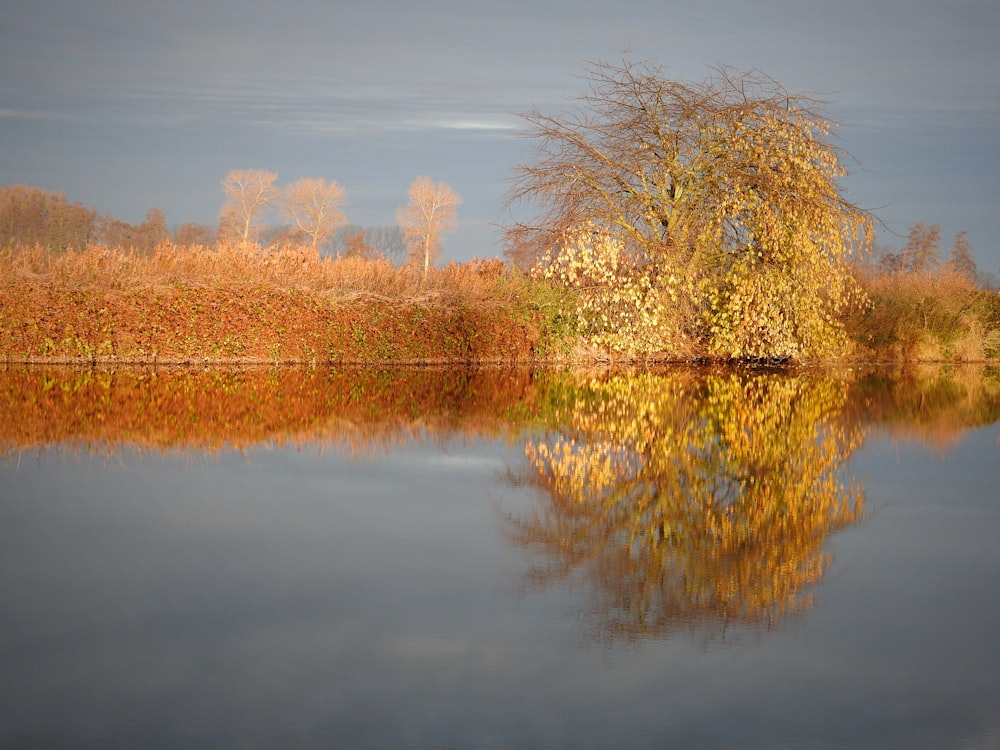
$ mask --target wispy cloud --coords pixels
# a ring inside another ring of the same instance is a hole
[[[74,118],[70,115],[59,111],[17,108],[0,108],[0,119],[29,120],[45,120],[68,121]]]

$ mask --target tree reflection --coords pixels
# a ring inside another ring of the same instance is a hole
[[[691,371],[664,375],[622,375],[588,382],[563,399],[565,429],[553,430],[526,445],[531,482],[545,491],[545,498],[532,516],[510,519],[514,541],[541,556],[542,563],[529,574],[538,585],[567,579],[582,580],[592,594],[598,635],[611,640],[663,635],[684,627],[717,634],[733,624],[771,628],[781,617],[810,607],[809,587],[820,579],[829,560],[822,547],[827,534],[861,519],[863,494],[853,482],[841,482],[840,467],[863,440],[863,427],[838,419],[848,396],[848,383],[832,378],[742,372],[700,375]]]
[[[860,374],[853,390],[850,409],[853,414],[870,424],[877,433],[886,434],[897,440],[913,440],[944,453],[959,442],[968,430],[987,426],[1000,420],[1000,367],[994,365],[971,364],[962,366],[926,365],[895,369],[879,368]]]

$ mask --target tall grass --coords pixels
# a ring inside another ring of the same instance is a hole
[[[856,272],[871,301],[869,308],[856,311],[848,321],[848,327],[858,347],[859,356],[865,359],[900,361],[980,361],[1000,358],[1000,297],[994,292],[977,288],[967,277],[948,268],[925,272],[887,272],[869,267],[860,267]]]
[[[211,286],[265,285],[276,288],[334,292],[363,291],[397,297],[406,296],[415,290],[420,277],[408,267],[397,268],[387,261],[355,258],[322,258],[310,248],[287,245],[265,248],[255,245],[222,244],[214,247],[176,245],[165,241],[149,255],[128,249],[112,249],[93,244],[80,251],[70,249],[57,253],[40,247],[8,250],[1,258],[5,278],[64,284],[79,289],[127,289],[140,286],[151,287],[176,284]]]

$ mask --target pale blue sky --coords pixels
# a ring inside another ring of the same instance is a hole
[[[839,0],[702,0],[682,3],[675,0],[513,0],[488,4],[456,0],[338,2],[237,0],[35,0],[6,9],[0,27],[0,184],[25,183],[64,192],[69,199],[135,223],[152,207],[162,208],[171,224],[195,221],[214,224],[221,200],[219,182],[231,168],[264,168],[278,173],[280,184],[311,175],[339,181],[348,191],[347,219],[358,225],[391,225],[413,178],[424,174],[449,183],[464,197],[459,230],[445,240],[445,260],[498,255],[502,197],[514,165],[530,156],[530,144],[516,137],[520,113],[534,107],[553,112],[582,90],[581,62],[596,59],[652,60],[677,78],[702,79],[714,64],[759,69],[796,91],[814,91],[828,98],[841,145],[860,160],[845,183],[851,199],[874,210],[901,236],[916,221],[942,226],[945,252],[955,232],[967,228],[981,270],[1000,271],[1000,213],[995,186],[1000,161],[1000,5],[993,0]],[[899,245],[902,239],[883,233],[882,242]]]

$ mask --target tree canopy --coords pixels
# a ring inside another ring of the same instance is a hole
[[[22,184],[17,184],[0,188],[0,247],[37,246],[52,250],[62,250],[69,248],[83,249],[90,242],[97,238],[100,218],[95,210],[87,208],[78,202],[69,203],[64,194]]]
[[[281,194],[280,208],[282,215],[291,220],[298,235],[307,237],[312,248],[316,249],[330,238],[337,227],[346,224],[346,217],[342,209],[345,202],[346,190],[334,180],[329,182],[322,178],[301,178],[285,187]]]
[[[653,64],[593,63],[584,68],[589,89],[575,100],[576,106],[557,114],[527,113],[525,134],[538,144],[534,160],[518,167],[506,199],[512,213],[527,205],[537,216],[516,222],[507,233],[512,246],[533,246],[540,268],[559,265],[564,248],[578,254],[582,234],[619,247],[632,259],[627,268],[644,272],[655,288],[668,284],[674,314],[663,323],[701,344],[706,353],[724,357],[804,357],[827,354],[845,342],[836,317],[859,293],[845,264],[852,253],[870,246],[873,216],[844,197],[838,181],[846,174],[843,152],[831,142],[831,128],[816,97],[790,92],[766,75],[720,67],[701,82],[676,82]]]

